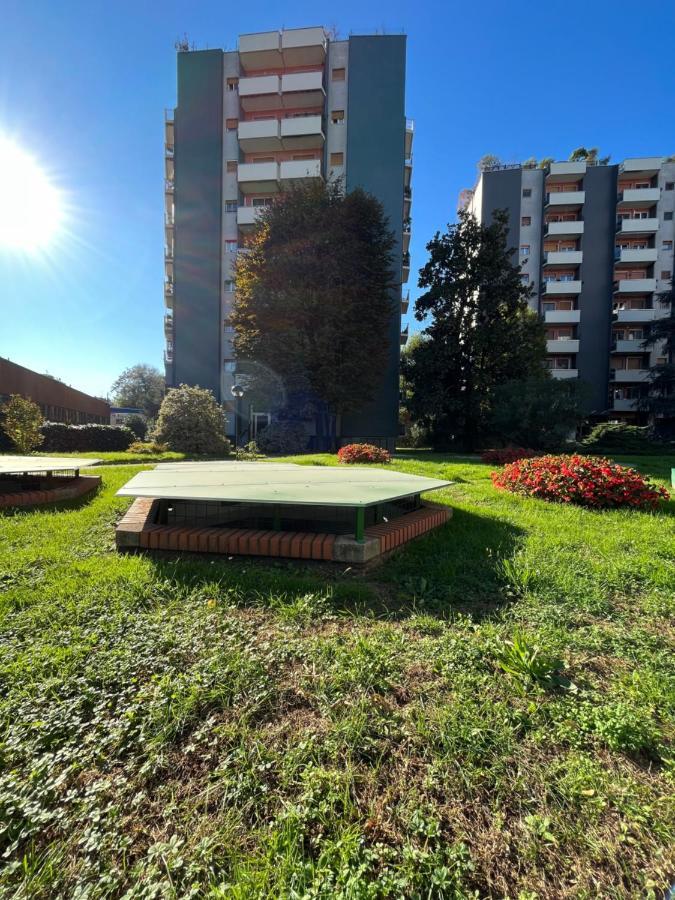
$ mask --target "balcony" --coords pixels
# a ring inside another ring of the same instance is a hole
[[[625,218],[617,220],[617,234],[642,235],[652,234],[658,231],[659,223],[658,218],[633,218],[629,219]]]
[[[284,67],[296,67],[321,65],[325,62],[327,43],[327,37],[323,27],[308,27],[281,31],[281,49]]]
[[[173,183],[174,179],[175,172],[174,161],[173,155],[165,154],[165,181]]]
[[[656,289],[656,279],[652,278],[635,278],[631,279],[623,279],[614,281],[614,290],[615,294],[645,294],[654,292]]]
[[[240,121],[238,127],[238,139],[241,149],[246,152],[267,151],[265,150],[276,151],[281,149],[280,123],[277,118],[264,120]]]
[[[281,78],[282,106],[293,109],[322,106],[325,100],[325,93],[323,85],[323,71],[284,74]]]
[[[617,200],[618,207],[624,206],[639,207],[641,206],[648,207],[654,206],[660,199],[660,188],[637,188],[635,189],[627,189],[619,192]]]
[[[648,369],[610,369],[610,381],[625,383],[639,383],[648,381],[650,373]]]
[[[164,283],[164,298],[165,308],[173,310],[174,306],[174,282],[167,280]]]
[[[400,334],[400,345],[403,346],[407,343],[409,334],[409,327],[407,324]]]
[[[240,35],[239,40],[239,61],[242,69],[246,71],[278,68],[283,65],[283,58],[281,52],[281,39],[279,30],[259,33]]]
[[[567,250],[563,251],[548,251],[544,253],[544,266],[553,265],[580,265],[583,259],[583,255],[582,251],[572,250]]]
[[[615,248],[615,261],[617,265],[626,265],[643,263],[650,264],[657,261],[658,252],[656,248],[643,248],[637,249]]]
[[[584,234],[584,222],[580,220],[575,221],[550,222],[545,225],[545,236],[552,238],[573,238]]]
[[[580,309],[575,309],[573,310],[545,310],[544,317],[545,324],[578,324],[580,321]]]
[[[402,240],[403,250],[404,254],[408,254],[411,236],[411,230],[410,225],[405,225],[404,223],[402,234]]]
[[[244,193],[273,193],[279,190],[278,180],[279,166],[278,162],[258,162],[256,163],[243,163],[238,166],[237,176],[240,190]]]
[[[412,198],[412,191],[410,187],[404,187],[403,214],[403,220],[410,218]]]
[[[404,186],[409,188],[411,184],[412,170],[413,165],[412,158],[407,158],[404,162]]]
[[[239,206],[237,212],[237,226],[243,231],[249,231],[254,227],[258,214],[265,207],[243,206]]]
[[[553,378],[560,379],[569,379],[578,378],[578,369],[574,368],[563,369],[561,368],[557,368],[549,370]]]
[[[238,87],[241,106],[246,112],[255,111],[281,109],[282,101],[280,89],[281,80],[278,75],[264,75],[262,76],[245,77],[239,79]]]
[[[579,340],[575,339],[570,339],[561,338],[557,339],[550,339],[546,341],[547,353],[555,353],[574,354],[579,351]]]
[[[408,280],[410,272],[410,253],[404,253],[402,259],[402,282],[406,283]]]
[[[542,294],[546,296],[564,296],[573,295],[581,293],[583,283],[579,280],[568,280],[566,281],[545,281],[542,286]]]
[[[559,183],[569,181],[576,183],[585,175],[587,166],[586,161],[578,161],[574,162],[566,161],[564,162],[552,162],[548,168],[546,179],[547,183]]]
[[[647,309],[624,309],[616,310],[614,314],[616,323],[627,323],[650,322],[655,319],[655,310],[651,308]]]
[[[545,207],[563,209],[573,209],[581,207],[585,201],[585,191],[560,191],[558,192],[550,192],[545,195]]]
[[[169,364],[173,362],[174,354],[173,347],[167,346],[164,352],[164,363]]]
[[[646,157],[644,158],[635,158],[627,159],[620,165],[619,170],[621,174],[643,177],[652,177],[660,171],[663,161],[663,157]]]
[[[165,194],[173,195],[175,188],[174,179],[165,179]]]
[[[643,347],[643,339],[625,339],[621,340],[614,340],[611,349],[613,353],[644,353],[645,351]]]
[[[321,166],[321,160],[317,159],[311,160],[293,160],[281,162],[279,168],[280,170],[279,175],[280,183],[282,188],[290,187],[292,183],[308,183],[315,179],[322,179]]]
[[[410,158],[412,154],[412,148],[414,132],[414,123],[412,119],[406,119],[404,153],[406,158]]]
[[[638,399],[634,398],[613,398],[611,407],[614,411],[623,412],[630,412],[637,411],[638,407]]]
[[[321,115],[304,115],[282,119],[280,132],[283,149],[312,149],[322,147],[325,140]]]
[[[168,338],[172,337],[173,333],[173,316],[169,314],[165,314],[163,319],[164,323],[164,332],[166,337]]]
[[[401,300],[401,314],[403,315],[407,314],[409,307],[409,290]]]

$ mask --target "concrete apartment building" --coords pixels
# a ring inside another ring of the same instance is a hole
[[[404,115],[406,37],[377,35],[331,39],[322,26],[240,35],[237,50],[179,51],[177,58],[177,107],[165,115],[165,360],[167,385],[196,384],[210,389],[221,402],[229,405],[238,367],[227,322],[234,295],[233,265],[260,210],[292,184],[341,177],[347,192],[359,186],[380,199],[396,239],[395,282],[405,284],[409,273],[409,257],[412,155],[412,125]],[[400,345],[407,337],[401,330],[402,293],[398,290],[391,300],[395,313],[387,336],[390,351],[377,399],[358,413],[344,417],[343,438],[366,439],[391,447],[398,431],[398,376]],[[257,423],[268,421],[268,410],[252,410],[249,436],[254,439]],[[235,430],[232,414],[227,428]]]
[[[555,378],[580,378],[591,387],[591,412],[599,417],[638,423],[646,418],[638,410],[638,400],[648,388],[648,368],[663,358],[663,349],[643,350],[642,342],[653,319],[668,314],[669,308],[657,302],[657,294],[669,290],[674,266],[675,161],[660,157],[631,158],[614,165],[585,162],[552,162],[544,168],[517,165],[496,167],[482,173],[467,205],[481,221],[489,221],[495,208],[509,210],[509,243],[517,252],[524,279],[533,289],[531,306],[543,316],[547,334],[547,364]]]

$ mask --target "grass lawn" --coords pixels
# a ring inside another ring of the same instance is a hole
[[[497,493],[489,481],[490,468],[473,459],[406,450],[393,464],[402,471],[450,478],[456,483],[434,496],[456,510],[450,523],[367,572],[298,563],[122,556],[115,553],[113,526],[131,501],[113,495],[139,466],[103,466],[104,488],[92,499],[60,508],[0,515],[0,855],[0,896],[42,898],[451,898],[658,898],[675,877],[675,652],[675,501],[658,513],[585,511]],[[671,460],[651,456],[631,461],[668,485]],[[303,457],[302,461],[329,463],[329,456]]]
[[[109,465],[116,464],[152,463],[166,461],[179,461],[185,459],[185,454],[171,451],[148,454],[143,454],[126,451],[77,452],[40,452],[35,455],[40,456],[73,457],[80,458],[99,459]]]

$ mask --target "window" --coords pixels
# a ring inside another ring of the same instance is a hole
[[[258,197],[252,199],[252,207],[263,207],[271,205],[273,199],[269,197]]]
[[[237,173],[238,164],[236,160],[228,160],[226,163],[226,171],[229,173]]]
[[[665,221],[669,221],[673,220],[673,212],[664,212],[664,219]]]
[[[236,131],[238,126],[238,120],[235,118],[227,118],[226,121],[226,127],[227,131]]]
[[[657,357],[655,363],[659,366],[666,365],[667,361],[667,357]]]
[[[667,250],[672,250],[673,248],[673,241],[671,240],[663,240],[662,245],[662,249]]]
[[[525,187],[522,191],[522,197],[527,198],[531,197],[532,193],[531,189]]]
[[[661,280],[670,280],[673,273],[669,270],[662,270],[660,276]]]
[[[524,216],[522,217],[521,218],[521,226],[527,226],[531,225],[531,217],[529,216]]]
[[[674,190],[675,188],[675,182],[666,182],[665,185],[665,190],[670,191]]]
[[[344,110],[333,110],[331,113],[331,123],[339,125],[344,124]]]
[[[522,273],[520,276],[521,282],[524,284],[529,284],[530,280],[530,276],[526,273]]]
[[[224,290],[229,293],[234,292],[235,288],[234,285],[234,281],[229,279],[224,281]]]
[[[223,363],[223,368],[224,372],[231,373],[235,373],[236,369],[236,360],[232,359],[225,359]]]
[[[224,241],[225,247],[225,252],[236,252],[238,248],[238,241],[229,239]]]
[[[332,81],[345,81],[345,67],[339,68],[332,68]]]
[[[238,202],[235,200],[227,200],[225,203],[225,211],[229,213],[237,211],[238,206]]]
[[[342,152],[335,152],[330,154],[330,166],[342,166],[344,161],[344,156]]]
[[[530,253],[530,245],[526,244],[522,244],[524,245],[520,245],[520,254],[523,256],[528,256]]]
[[[232,78],[227,78],[227,83],[226,81],[228,91],[236,91],[238,87],[238,78],[234,77],[230,77]]]
[[[556,310],[556,306],[555,302],[548,301],[543,303],[542,306],[544,312],[551,312]]]

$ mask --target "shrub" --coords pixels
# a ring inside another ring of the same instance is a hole
[[[635,508],[655,508],[662,499],[668,499],[669,495],[665,488],[654,485],[634,469],[618,465],[602,457],[587,457],[579,455],[550,455],[531,459],[522,459],[506,465],[500,473],[492,472],[492,481],[496,488],[526,496],[595,508],[613,508],[627,506]]]
[[[153,440],[166,444],[171,450],[193,455],[222,456],[230,453],[230,444],[225,435],[225,414],[222,407],[216,400],[211,391],[199,387],[182,384],[180,386],[169,390],[163,400],[159,413],[155,430],[152,436]]]
[[[135,454],[157,454],[166,452],[169,447],[165,444],[154,441],[142,442],[144,441],[135,441],[129,446],[128,451]]]
[[[541,454],[536,450],[519,447],[506,447],[504,448],[490,449],[482,452],[481,459],[484,462],[496,465],[502,465],[513,462],[520,459],[531,458]]]
[[[257,444],[260,451],[266,454],[290,454],[299,453],[305,450],[307,445],[307,438],[304,427],[299,423],[288,421],[276,421],[267,426],[257,435]]]
[[[40,430],[44,420],[39,406],[34,401],[17,394],[12,394],[2,410],[3,414],[2,429],[19,453],[26,454],[36,449],[44,440]]]
[[[116,451],[126,451],[134,439],[134,434],[130,429],[124,426],[115,426],[91,423],[80,425],[70,425],[63,423],[45,422],[41,429],[44,439],[43,450],[53,452]]]
[[[650,428],[618,423],[602,423],[595,426],[581,444],[584,450],[589,453],[612,454],[618,453],[633,455],[668,452],[668,446],[652,438]]]
[[[141,415],[133,414],[126,418],[125,424],[134,434],[139,442],[145,441],[147,430],[147,424],[145,419]]]
[[[343,446],[337,453],[339,463],[344,464],[367,463],[388,463],[392,460],[390,454],[387,450],[370,444],[358,443]]]
[[[588,401],[588,390],[585,384],[575,379],[559,380],[553,378],[535,377],[521,380],[508,381],[498,386],[495,390],[489,422],[489,432],[497,435],[502,443],[548,449],[549,451],[563,446],[570,436],[574,436],[578,427],[584,419]]]

